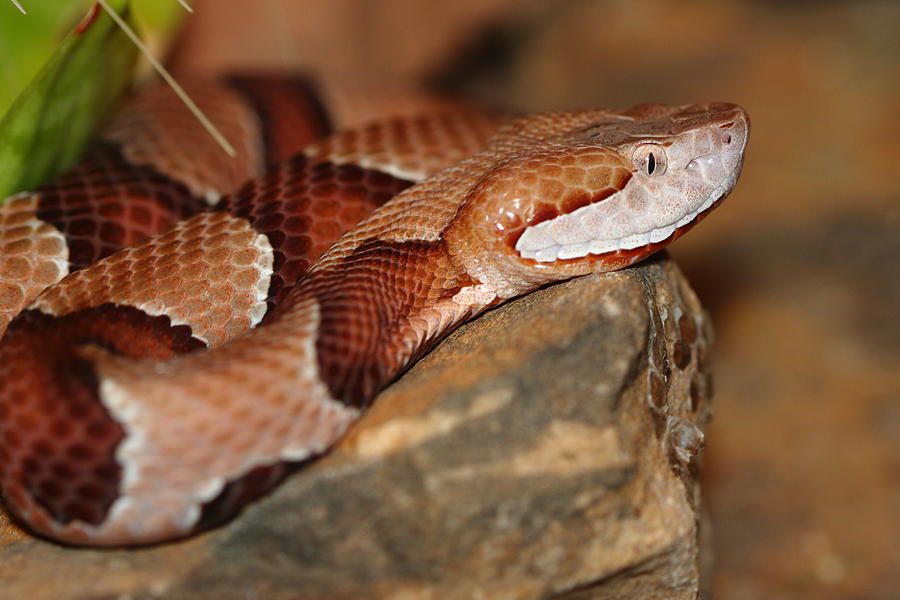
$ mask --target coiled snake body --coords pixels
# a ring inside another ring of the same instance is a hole
[[[534,115],[505,124],[491,137],[496,121],[466,107],[429,99],[417,113],[396,98],[384,98],[374,124],[339,124],[341,131],[308,146],[337,120],[307,85],[281,79],[237,78],[224,88],[205,82],[195,90],[226,134],[243,141],[237,160],[226,164],[158,89],[140,95],[113,122],[100,145],[74,171],[36,192],[16,195],[0,211],[0,278],[9,326],[0,344],[0,485],[8,508],[35,531],[74,544],[115,545],[148,543],[179,537],[228,516],[281,479],[291,465],[323,452],[357,419],[379,390],[453,327],[499,303],[556,280],[629,266],[660,249],[695,225],[730,192],[740,171],[749,128],[747,115],[736,105],[718,103],[683,106],[642,105],[620,111],[595,110]],[[230,195],[218,199],[268,162],[271,168]]]

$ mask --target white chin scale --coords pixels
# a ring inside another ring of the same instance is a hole
[[[705,200],[692,210],[678,214],[661,215],[656,219],[641,215],[630,214],[625,211],[617,211],[611,214],[611,207],[602,202],[582,207],[572,212],[527,228],[520,237],[515,246],[521,257],[543,263],[552,262],[558,259],[569,259],[583,257],[589,254],[597,255],[620,250],[628,250],[666,240],[678,229],[690,223],[722,197],[726,190],[725,186],[719,186],[712,191]]]

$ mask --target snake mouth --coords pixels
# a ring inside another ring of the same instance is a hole
[[[591,255],[597,256],[620,251],[631,251],[642,247],[660,244],[673,237],[678,231],[686,228],[711,209],[725,196],[728,189],[727,185],[720,185],[711,191],[703,202],[684,214],[662,225],[656,224],[651,228],[614,236],[590,235],[591,221],[597,210],[595,205],[589,205],[553,220],[540,223],[525,230],[516,243],[515,249],[523,259],[530,259],[540,263],[551,263],[558,260],[568,260],[581,258]],[[575,242],[565,243],[561,238],[560,231],[565,231],[569,240],[575,238]]]

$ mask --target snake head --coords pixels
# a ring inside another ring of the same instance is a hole
[[[473,187],[448,232],[449,248],[475,277],[500,291],[501,296],[519,294],[538,285],[582,274],[614,270],[632,265],[665,247],[699,222],[733,189],[740,172],[749,131],[749,118],[745,111],[734,104],[714,103],[673,107],[648,103],[619,111],[589,111],[532,117],[510,127],[539,139],[528,140],[527,151],[509,153]],[[497,260],[491,262],[467,260],[467,254],[488,253]],[[462,240],[459,232],[468,227],[470,240]]]

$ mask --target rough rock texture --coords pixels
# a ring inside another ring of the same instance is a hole
[[[0,598],[94,599],[115,597],[316,599],[629,598],[697,598],[702,583],[699,491],[695,474],[709,412],[709,383],[705,364],[711,333],[695,296],[673,263],[664,257],[622,272],[588,277],[546,288],[491,312],[453,334],[380,397],[371,412],[329,456],[310,465],[228,525],[185,541],[147,549],[103,551],[66,548],[33,538],[0,519]]]

